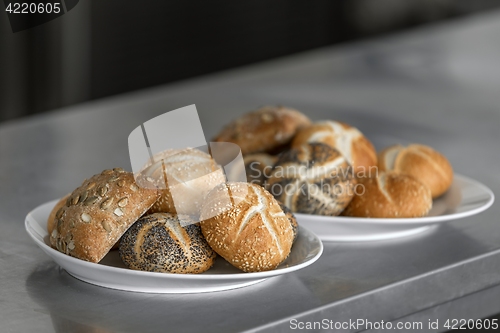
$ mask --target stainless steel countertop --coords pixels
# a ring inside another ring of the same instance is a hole
[[[297,272],[242,289],[204,294],[141,294],[100,288],[74,279],[43,254],[24,231],[24,217],[35,206],[70,192],[85,178],[106,168],[121,166],[129,169],[127,138],[132,129],[152,117],[185,105],[196,104],[208,139],[230,119],[259,105],[282,104],[299,108],[316,120],[327,118],[339,119],[357,126],[380,148],[390,144],[417,142],[431,145],[449,157],[456,171],[484,183],[496,193],[500,193],[499,165],[500,123],[500,12],[492,12],[381,39],[319,50],[219,74],[80,105],[51,113],[0,124],[0,332],[215,332],[248,330],[289,331],[291,318],[307,321],[326,319],[341,321],[362,318],[374,321],[395,321],[400,318],[443,319],[467,315],[462,310],[469,307],[471,316],[487,316],[500,311],[499,295],[500,271],[500,207],[497,203],[480,215],[447,223],[430,233],[390,241],[358,243],[325,243],[324,255],[313,265]]]

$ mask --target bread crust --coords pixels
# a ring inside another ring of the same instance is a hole
[[[149,214],[161,212],[194,216],[199,216],[200,210],[203,203],[208,192],[217,185],[226,181],[225,176],[220,166],[214,161],[210,155],[197,149],[192,148],[179,150],[168,150],[155,155],[155,163],[147,167],[147,176],[152,177],[155,182],[160,183],[159,189],[160,196],[148,212]]]
[[[432,199],[430,191],[426,186],[411,176],[406,175],[394,172],[380,172],[377,177],[363,178],[358,179],[360,187],[364,191],[359,190],[353,198],[351,202],[341,214],[345,216],[379,218],[401,218],[420,217],[426,215],[432,207]]]
[[[267,189],[281,202],[294,212],[331,216],[339,215],[351,200],[354,193],[353,189],[356,183],[352,168],[339,151],[323,143],[309,143],[284,152],[279,158],[268,181]]]
[[[210,247],[203,236],[199,225],[191,223],[182,228],[178,215],[167,213],[155,213],[141,218],[124,234],[120,243],[120,257],[127,267],[137,270],[156,272],[184,274],[191,273],[197,274],[207,271],[215,262],[216,254]]]
[[[50,234],[50,244],[59,251],[80,259],[92,262],[99,262],[109,251],[129,227],[151,207],[158,197],[157,190],[141,188],[136,184],[132,173],[126,172],[119,167],[112,170],[105,170],[101,173],[93,176],[72,192],[59,214],[56,215],[56,226]]]
[[[275,269],[290,253],[294,237],[291,223],[272,195],[263,188],[254,184],[233,182],[220,185],[210,192],[207,201],[203,206],[201,228],[204,236],[211,247],[221,256],[234,266],[246,272],[265,271]]]
[[[290,143],[297,131],[309,125],[310,121],[305,115],[294,109],[281,106],[266,106],[253,111],[249,112],[234,120],[227,125],[214,137],[213,141],[220,142],[231,142],[238,145],[244,155],[263,152],[268,153],[274,153],[281,147],[285,146]]]
[[[47,222],[47,229],[49,236],[52,232],[56,224],[56,215],[61,212],[59,212],[65,205],[67,200],[69,197],[71,193],[68,193],[68,194],[58,201],[54,207],[49,215]]]
[[[280,202],[278,200],[278,203],[288,219],[289,220],[292,227],[293,237],[293,238],[294,243],[298,236],[298,223],[295,216],[291,210],[286,206]]]
[[[370,172],[370,168],[377,167],[377,153],[372,143],[356,128],[345,123],[334,121],[319,121],[299,131],[298,132],[292,143],[292,147],[296,148],[303,144],[316,142],[326,144],[333,148],[339,150],[341,154],[345,156],[347,160],[354,168],[356,174],[366,173]]]
[[[453,181],[453,170],[451,165],[445,156],[428,146],[417,144],[412,144],[406,147],[399,145],[391,146],[383,150],[379,154],[379,169],[382,171],[393,171],[413,176],[429,188],[433,198],[437,198],[447,191]]]

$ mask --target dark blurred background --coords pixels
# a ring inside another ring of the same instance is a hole
[[[445,20],[500,6],[499,0],[369,0],[263,1],[171,1],[81,0],[77,7],[58,19],[37,27],[13,34],[4,11],[1,15],[0,31],[0,121],[37,113],[81,102],[189,78],[325,46],[366,38]]]

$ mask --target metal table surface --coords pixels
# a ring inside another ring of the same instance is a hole
[[[290,330],[290,319],[309,321],[328,319],[340,322],[362,318],[372,321],[421,320],[472,317],[482,317],[500,312],[500,225],[498,221],[500,206],[496,204],[482,214],[444,224],[432,232],[413,237],[378,242],[326,243],[323,256],[309,268],[245,288],[205,294],[144,294],[105,289],[76,280],[61,269],[33,243],[24,230],[24,217],[35,206],[70,192],[85,178],[106,168],[121,166],[129,169],[127,138],[130,131],[144,121],[170,110],[196,103],[208,139],[230,119],[259,105],[280,104],[296,107],[317,120],[325,118],[339,119],[357,126],[380,148],[390,144],[417,142],[431,145],[449,157],[456,171],[486,184],[496,193],[500,193],[499,155],[500,95],[500,11],[466,18],[389,37],[319,50],[183,82],[88,103],[46,114],[0,124],[0,332],[211,332],[257,330],[274,332]]]

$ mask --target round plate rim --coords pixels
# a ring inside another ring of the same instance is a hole
[[[320,258],[324,250],[322,241],[317,235],[304,226],[299,226],[300,230],[299,233],[305,233],[307,238],[312,237],[317,244],[318,249],[316,254],[302,262],[292,266],[278,268],[274,270],[259,272],[252,272],[246,273],[244,272],[232,274],[212,274],[208,273],[198,274],[181,274],[154,272],[138,271],[130,269],[99,264],[85,261],[62,253],[47,245],[43,240],[49,233],[44,229],[45,234],[41,235],[32,227],[31,223],[39,224],[33,216],[36,211],[50,205],[55,205],[60,199],[56,199],[45,203],[38,206],[28,213],[25,219],[25,228],[28,234],[35,243],[55,261],[55,257],[73,264],[86,266],[91,269],[95,269],[113,273],[124,273],[124,275],[130,275],[169,279],[188,280],[209,280],[213,279],[234,281],[237,280],[245,280],[264,279],[285,274],[302,269],[312,264]]]
[[[494,203],[495,197],[493,191],[483,184],[476,180],[459,174],[455,174],[454,178],[463,180],[472,184],[480,188],[490,196],[488,202],[481,206],[474,209],[459,213],[434,216],[429,216],[417,218],[365,218],[341,216],[326,216],[306,214],[294,213],[300,224],[305,219],[310,219],[314,220],[314,223],[350,223],[348,224],[360,223],[374,225],[401,225],[399,224],[412,225],[425,224],[442,222],[459,219],[479,214],[489,208]]]

